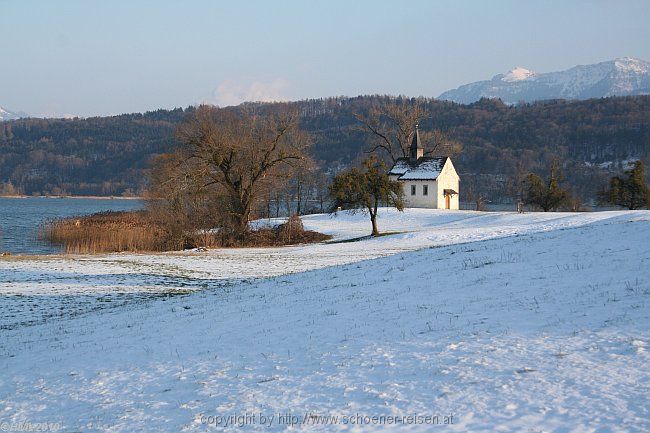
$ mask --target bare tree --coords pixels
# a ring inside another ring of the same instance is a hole
[[[408,100],[396,99],[370,108],[367,115],[355,114],[356,119],[362,124],[364,129],[371,133],[374,137],[373,143],[367,153],[384,152],[394,163],[397,159],[409,156],[409,148],[416,125],[423,120],[430,117],[423,103],[417,100],[411,104]],[[427,147],[425,151],[425,157],[433,154],[450,156],[458,153],[463,149],[460,143],[450,140],[441,130],[424,131],[420,130],[420,138]]]
[[[237,239],[243,239],[249,230],[248,224],[253,210],[272,181],[281,176],[296,163],[307,158],[306,152],[310,144],[309,136],[299,129],[297,114],[286,104],[275,106],[272,112],[262,115],[253,111],[230,108],[222,109],[205,105],[199,107],[177,128],[177,138],[183,144],[182,161],[194,171],[184,174],[200,181],[193,186],[201,190],[207,188],[220,198],[220,213],[225,216],[224,223]]]
[[[301,215],[308,212],[308,202],[313,196],[316,180],[320,171],[316,164],[311,160],[305,160],[294,170],[291,183],[294,193],[296,204],[296,214]]]
[[[329,192],[328,189],[330,183],[327,175],[322,170],[318,170],[315,175],[313,180],[314,198],[318,204],[317,211],[321,213],[325,212],[325,204],[328,199]]]
[[[148,213],[154,221],[167,229],[170,241],[178,250],[190,245],[184,245],[196,237],[197,232],[207,236],[210,232],[209,229],[223,225],[218,208],[219,197],[203,185],[203,180],[193,175],[196,171],[196,164],[192,161],[182,157],[179,153],[160,155],[154,159],[149,181],[150,185],[146,193]],[[209,244],[206,237],[202,236],[201,242],[205,245]]]
[[[275,176],[265,179],[263,192],[261,191],[259,200],[255,213],[252,217],[258,216],[264,218],[270,218],[276,215],[279,210],[279,206],[276,204],[277,198],[287,187],[287,181],[285,176]]]
[[[466,175],[463,179],[465,201],[469,203],[475,203],[475,211],[484,211],[486,203],[488,202],[487,195],[481,188],[480,179],[475,175]]]

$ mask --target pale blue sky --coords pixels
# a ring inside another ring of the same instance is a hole
[[[472,81],[488,79],[515,66],[546,72],[630,55],[650,61],[650,0],[590,1],[414,1],[305,1],[242,1],[0,0],[0,106],[41,116],[117,114],[209,102],[224,105],[247,99],[285,99],[374,93],[436,96],[444,91]]]

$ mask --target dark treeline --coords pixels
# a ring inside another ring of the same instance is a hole
[[[174,109],[137,114],[81,119],[27,119],[0,123],[0,194],[3,188],[29,195],[65,194],[76,195],[138,195],[142,193],[146,180],[146,171],[153,155],[169,152],[175,145],[174,136],[175,127],[186,116],[183,109]]]
[[[497,100],[482,100],[470,105],[463,105],[431,99],[415,99],[380,96],[360,96],[301,101],[293,103],[302,115],[302,127],[313,137],[312,157],[324,171],[336,170],[358,160],[372,138],[361,126],[355,115],[366,115],[373,106],[389,102],[403,104],[423,104],[427,116],[420,121],[422,130],[441,130],[450,139],[461,143],[464,151],[453,160],[461,176],[463,200],[471,200],[470,195],[482,195],[495,202],[512,199],[511,193],[527,172],[542,172],[554,158],[559,158],[572,194],[585,201],[593,199],[611,175],[623,171],[623,160],[639,158],[648,162],[650,145],[650,96],[605,98],[582,101],[548,101],[509,107]],[[149,163],[153,156],[172,151],[177,146],[174,136],[175,127],[193,108],[82,119],[29,119],[0,123],[0,193],[100,195],[140,195],[145,188]],[[263,110],[270,104],[260,104],[258,109]]]

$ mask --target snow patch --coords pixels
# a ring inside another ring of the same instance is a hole
[[[435,180],[440,174],[444,166],[446,159],[445,157],[437,158],[426,157],[421,159],[416,163],[412,164],[407,160],[403,159],[396,162],[389,172],[389,175],[398,175],[400,180]]]
[[[648,62],[638,59],[630,57],[624,57],[622,58],[615,59],[614,64],[616,68],[622,71],[635,73],[636,74],[644,74],[648,73],[649,67]]]
[[[520,67],[515,67],[507,73],[502,76],[501,80],[505,82],[513,82],[526,80],[537,75],[533,71]]]

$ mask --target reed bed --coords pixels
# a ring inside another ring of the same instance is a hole
[[[152,252],[171,251],[199,247],[211,248],[218,247],[257,247],[276,246],[319,242],[330,239],[331,236],[316,232],[305,230],[299,217],[293,216],[286,223],[274,228],[266,228],[248,232],[244,238],[237,240],[227,235],[227,231],[186,229],[181,231],[176,227],[166,225],[152,218],[148,212],[144,211],[120,212],[110,211],[84,216],[58,219],[50,221],[42,227],[40,237],[54,244],[63,246],[65,252],[73,254],[89,254],[119,252]]]
[[[145,211],[125,212],[108,211],[94,214],[88,216],[56,219],[45,224],[41,231],[41,238],[58,245],[62,245],[66,253],[85,254],[128,251],[132,252],[161,251],[179,249],[182,245],[173,245],[167,230],[152,220]]]

